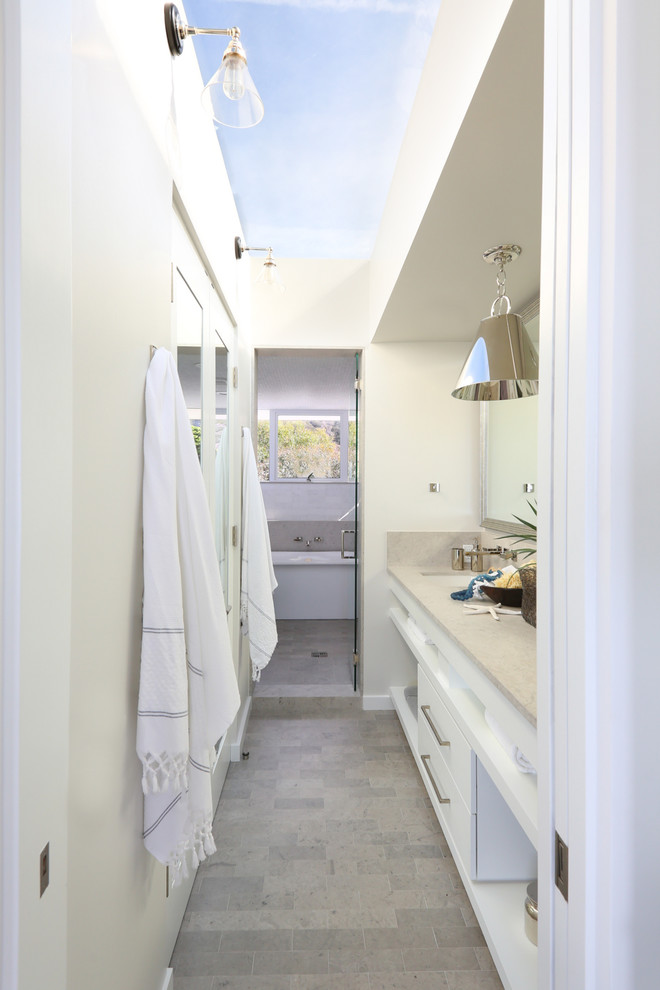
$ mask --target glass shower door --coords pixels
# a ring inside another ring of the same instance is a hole
[[[361,385],[359,360],[361,355],[355,353],[355,386],[354,409],[349,415],[349,455],[348,459],[349,479],[354,485],[354,512],[353,541],[354,599],[353,632],[352,677],[354,691],[358,691],[358,671],[360,659],[360,591],[359,526],[360,491],[359,486],[359,409]],[[342,555],[344,551],[344,533],[342,533]]]

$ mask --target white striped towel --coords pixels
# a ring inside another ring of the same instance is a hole
[[[278,640],[273,601],[273,592],[277,586],[273,567],[268,526],[250,431],[244,427],[243,432],[243,519],[241,575],[241,618],[243,635],[247,635],[249,641],[253,680],[258,682],[262,670],[269,662]]]
[[[496,720],[487,709],[484,713],[486,722],[498,741],[518,770],[522,773],[527,773],[536,774],[536,769],[529,760],[507,735]]]
[[[194,867],[213,851],[211,775],[215,745],[230,726],[241,702],[234,670],[221,583],[201,471],[174,360],[168,351],[158,348],[147,372],[143,496],[144,570],[143,628],[137,728],[137,751],[143,766],[144,844],[154,857],[171,868],[173,883],[188,875],[187,856]]]
[[[225,570],[227,559],[227,535],[229,520],[229,487],[228,482],[229,462],[229,448],[228,432],[225,427],[220,437],[215,459],[215,495],[216,551],[222,578],[225,574]]]

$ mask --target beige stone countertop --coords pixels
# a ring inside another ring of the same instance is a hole
[[[422,574],[428,567],[390,563],[387,570],[420,605],[433,621],[437,623],[516,708],[535,726],[537,710],[536,671],[536,630],[519,615],[502,616],[498,623],[487,614],[470,614],[463,607],[463,603],[450,598],[451,591],[466,588],[473,575],[470,571],[460,572],[449,571],[441,580]],[[455,588],[446,582],[455,576]]]

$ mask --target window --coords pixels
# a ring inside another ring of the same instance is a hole
[[[257,439],[257,460],[258,476],[260,481],[270,481],[270,411],[258,410]]]
[[[258,472],[261,481],[307,480],[311,474],[315,480],[328,481],[346,481],[354,479],[355,461],[355,434],[354,419],[349,425],[349,413],[345,411],[306,411],[260,410],[258,416]]]
[[[355,412],[350,412],[348,418],[348,481],[355,481],[357,477],[357,420]]]

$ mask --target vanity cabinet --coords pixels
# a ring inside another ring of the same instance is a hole
[[[534,990],[538,986],[537,950],[524,933],[524,906],[527,884],[537,876],[537,787],[535,774],[521,773],[486,721],[486,709],[509,739],[534,763],[536,758],[536,731],[532,715],[514,704],[485,665],[479,666],[458,639],[407,586],[404,578],[389,577],[393,597],[389,616],[417,662],[417,706],[412,704],[411,686],[392,686],[391,696],[423,781],[506,990]],[[459,604],[451,602],[454,613],[461,617]],[[484,616],[470,621],[486,622]]]

